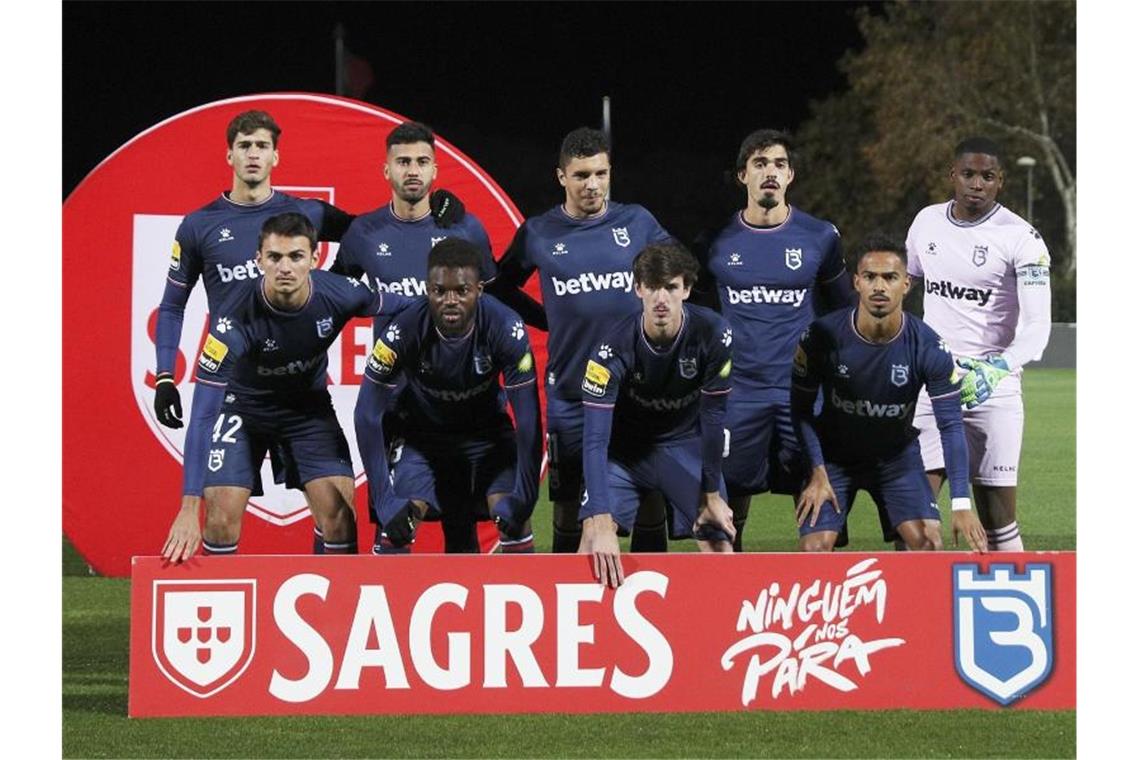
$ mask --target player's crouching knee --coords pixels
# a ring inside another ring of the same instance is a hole
[[[836,538],[836,534],[831,532],[819,532],[807,534],[801,537],[800,542],[800,550],[806,552],[829,552],[833,551]]]

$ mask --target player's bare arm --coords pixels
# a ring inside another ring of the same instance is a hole
[[[814,527],[817,521],[824,502],[830,501],[837,514],[841,513],[837,498],[833,490],[824,465],[819,465],[813,468],[809,482],[802,492],[796,506],[797,525],[802,526],[810,514],[809,526]]]
[[[973,509],[952,510],[952,527],[955,546],[959,546],[959,536],[964,535],[971,550],[980,553],[987,553],[987,540],[985,531],[976,513]]]
[[[592,555],[594,578],[604,585],[615,589],[625,581],[620,556],[620,549],[617,536],[617,524],[608,512],[583,519],[582,537],[578,553]]]

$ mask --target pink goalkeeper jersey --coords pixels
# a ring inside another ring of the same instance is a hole
[[[1016,270],[1026,266],[1048,267],[1051,259],[1039,234],[1023,219],[999,204],[979,220],[964,223],[951,216],[952,201],[924,207],[916,216],[907,235],[908,273],[924,279],[924,321],[948,343],[954,355],[979,358],[1004,351],[1014,339],[1019,313]]]

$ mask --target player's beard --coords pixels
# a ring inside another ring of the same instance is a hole
[[[426,184],[421,184],[418,189],[410,190],[402,186],[397,190],[397,194],[400,199],[410,204],[414,204],[424,199],[430,193],[430,185]]]
[[[765,210],[769,211],[780,205],[780,202],[773,193],[764,193],[757,201],[758,205]]]

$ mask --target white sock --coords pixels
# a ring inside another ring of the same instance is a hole
[[[1003,527],[991,530],[986,530],[988,547],[989,551],[1025,551],[1017,522],[1014,521]]]

